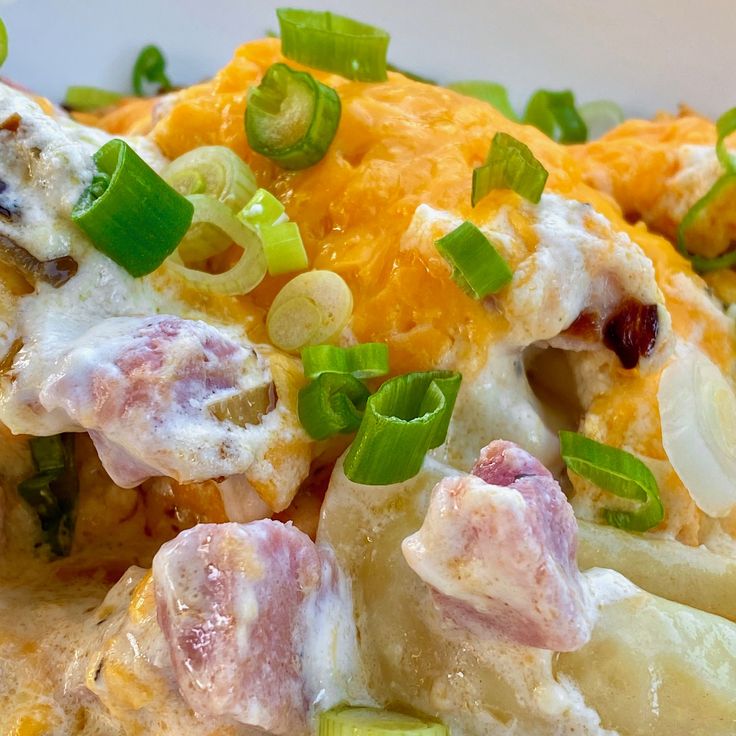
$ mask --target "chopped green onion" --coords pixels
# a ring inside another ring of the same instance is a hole
[[[167,165],[162,174],[162,178],[182,195],[208,195],[225,204],[235,213],[253,196],[257,189],[256,179],[250,167],[232,150],[223,146],[202,146],[183,154]],[[200,262],[211,256],[226,249],[231,242],[229,236],[221,229],[204,221],[192,225],[179,246],[178,252],[185,263]]]
[[[608,524],[626,530],[643,532],[659,524],[664,517],[664,510],[660,497],[657,483],[651,471],[643,462],[630,453],[598,442],[574,432],[560,431],[561,456],[569,469],[603,489],[619,497],[639,501],[640,505],[632,511],[608,508],[603,510],[603,517]]]
[[[123,140],[114,139],[102,146],[93,157],[99,171],[98,175],[82,194],[72,211],[72,218],[89,237],[95,246],[135,277],[143,276],[155,270],[175,249],[186,233],[192,220],[193,205],[162,180]]]
[[[346,707],[320,713],[318,736],[448,736],[448,729],[441,724],[390,711],[365,707]]]
[[[315,164],[324,157],[337,131],[341,110],[340,100],[335,90],[319,82],[306,72],[298,72],[281,63],[276,63],[268,69],[259,86],[250,90],[245,116],[245,127],[249,145],[256,152],[269,158],[284,168],[294,170],[306,168]]]
[[[345,348],[338,347],[333,345],[320,345],[308,346],[302,349],[301,354],[305,377],[314,379],[325,373],[335,373],[351,375],[360,379],[372,378],[387,374],[389,370],[389,359],[388,346],[384,343],[364,343]]]
[[[288,58],[313,68],[333,72],[352,80],[371,82],[386,81],[387,53],[390,36],[383,30],[334,13],[290,8],[277,9],[282,41],[282,53]]]
[[[273,276],[306,269],[308,265],[307,253],[304,247],[298,225],[293,222],[284,222],[279,224],[262,226],[259,231],[267,263],[268,273]]]
[[[716,151],[720,162],[727,173],[736,173],[736,157],[727,150],[725,140],[728,136],[736,131],[736,106],[719,117],[716,123],[717,135]]]
[[[187,266],[181,254],[177,250],[168,261],[170,267],[188,282],[210,293],[226,295],[239,295],[249,293],[262,281],[266,273],[266,260],[260,240],[256,234],[238,220],[226,204],[211,196],[203,194],[190,195],[187,199],[193,206],[192,226],[202,223],[216,228],[223,232],[228,244],[233,242],[243,250],[239,260],[225,272],[213,274]]]
[[[438,84],[436,80],[423,76],[390,63],[386,63],[386,70],[401,74],[414,81],[430,85],[436,85]]]
[[[605,100],[597,100],[582,105],[577,109],[587,128],[589,139],[597,139],[611,129],[623,122],[624,118],[624,113],[620,106],[613,102]]]
[[[2,66],[7,59],[8,51],[8,38],[7,29],[3,20],[0,17],[0,66]]]
[[[60,435],[45,437],[34,437],[30,442],[30,448],[34,465],[38,473],[48,474],[55,477],[59,475],[64,469],[67,463],[67,454]]]
[[[278,224],[285,216],[285,209],[282,203],[273,195],[265,189],[259,188],[248,202],[238,214],[238,218],[245,224],[256,229],[268,225]]]
[[[363,383],[349,374],[323,373],[299,392],[298,401],[298,413],[301,424],[313,439],[323,440],[338,434],[352,433],[359,427],[370,392]]]
[[[533,125],[550,137],[562,143],[573,143],[584,142],[587,138],[587,126],[575,106],[574,94],[568,90],[556,92],[547,90],[539,90],[532,95],[527,105],[524,115],[524,122]]]
[[[314,270],[296,276],[283,287],[272,303],[267,316],[267,331],[272,344],[286,352],[296,352],[306,346],[329,342],[339,336],[352,315],[353,297],[348,285],[338,274],[327,270]]]
[[[213,145],[199,147],[183,154],[167,165],[161,176],[178,192],[184,196],[195,194],[204,194],[214,197],[225,204],[234,212],[240,210],[258,190],[254,172],[235,152],[224,146]]]
[[[172,90],[172,84],[165,72],[166,62],[161,50],[154,45],[148,45],[141,50],[135,62],[132,74],[132,80],[133,88],[138,96],[144,96],[144,82],[157,85],[157,94]]]
[[[123,98],[121,94],[103,89],[87,86],[68,86],[63,106],[71,110],[86,112],[93,111],[113,105]]]
[[[518,117],[511,104],[508,95],[507,89],[501,84],[492,82],[468,80],[452,83],[447,85],[448,88],[461,94],[481,100],[488,103],[500,112],[507,118],[513,121],[518,121]]]
[[[437,249],[453,269],[452,275],[457,284],[472,297],[480,299],[498,291],[512,280],[513,273],[508,264],[482,232],[471,222],[465,221],[454,230],[435,242]]]
[[[716,151],[719,160],[725,172],[712,186],[706,194],[694,203],[682,219],[677,232],[677,248],[685,256],[691,260],[694,268],[700,272],[706,272],[730,267],[736,263],[736,249],[728,249],[733,243],[725,243],[724,254],[714,257],[706,257],[692,253],[688,243],[688,231],[700,222],[703,238],[713,239],[714,233],[713,220],[711,209],[720,202],[730,203],[732,194],[736,188],[736,158],[726,148],[725,139],[736,130],[736,108],[732,108],[718,118],[716,125],[717,134]]]
[[[72,541],[78,492],[78,482],[74,458],[74,437],[71,433],[50,437],[35,437],[30,439],[30,447],[36,474],[18,484],[18,493],[34,510],[38,516],[43,534],[43,539],[50,547],[54,555],[65,555],[69,553]]]
[[[722,175],[705,195],[695,202],[683,218],[678,228],[677,235],[677,249],[692,262],[694,268],[701,273],[730,267],[736,263],[736,250],[732,249],[717,257],[707,257],[692,253],[688,243],[688,231],[700,223],[703,238],[713,238],[713,223],[710,210],[720,201],[725,202],[731,201],[731,196],[736,190],[736,171]]]
[[[494,136],[486,163],[473,171],[472,204],[474,206],[493,189],[511,189],[532,203],[538,204],[549,174],[527,146],[506,133],[499,132]]]
[[[385,485],[404,481],[414,476],[420,469],[427,451],[444,443],[461,380],[461,374],[445,371],[404,374],[384,383],[379,390],[368,399],[364,416],[356,437],[344,461],[344,473],[354,482],[371,485]]]

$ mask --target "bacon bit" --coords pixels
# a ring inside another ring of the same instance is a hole
[[[4,121],[0,123],[0,130],[8,131],[13,133],[17,132],[22,120],[21,116],[16,112],[7,117]]]
[[[577,337],[587,341],[596,341],[600,339],[601,329],[600,320],[600,316],[597,312],[583,311],[563,333],[566,336]]]
[[[637,366],[640,358],[650,355],[654,347],[659,330],[658,309],[656,304],[645,305],[633,298],[625,301],[607,321],[604,326],[603,337],[604,344],[618,356],[624,368],[631,369]]]

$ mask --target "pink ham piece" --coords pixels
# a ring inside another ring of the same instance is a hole
[[[435,488],[421,529],[403,541],[402,551],[410,567],[433,589],[436,605],[447,621],[476,635],[498,637],[528,646],[559,651],[574,651],[589,641],[593,621],[583,583],[576,563],[577,527],[573,512],[554,477],[540,462],[512,442],[494,441],[483,449],[471,475],[444,478]]]
[[[311,733],[313,713],[346,702],[367,702],[359,658],[350,585],[338,566],[331,548],[316,545],[293,525],[263,519],[247,524],[198,525],[162,546],[152,562],[159,623],[167,640],[177,684],[186,702],[199,715],[226,716],[277,735],[294,736]]]
[[[184,483],[245,472],[254,460],[254,441],[250,429],[217,420],[208,407],[214,402],[238,393],[269,385],[270,377],[267,367],[250,346],[242,345],[206,323],[170,316],[116,317],[103,320],[78,338],[58,363],[38,394],[41,405],[48,411],[64,412],[71,420],[70,430],[88,430],[105,468],[116,484],[132,488],[151,476],[168,476]]]

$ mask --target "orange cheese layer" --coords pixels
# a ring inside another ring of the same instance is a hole
[[[693,280],[699,290],[703,283],[667,240],[625,220],[612,197],[586,184],[580,162],[580,151],[560,146],[533,128],[510,122],[488,105],[440,87],[420,84],[393,72],[385,83],[366,84],[311,70],[316,77],[338,90],[342,104],[342,117],[336,137],[322,162],[302,172],[286,172],[248,148],[243,121],[248,91],[272,64],[283,60],[277,40],[269,39],[242,45],[230,63],[209,82],[182,91],[167,114],[155,124],[152,134],[165,155],[172,158],[201,145],[221,144],[232,148],[252,166],[260,183],[281,198],[290,217],[300,225],[312,267],[333,269],[347,279],[356,298],[352,328],[358,340],[385,340],[391,348],[393,371],[433,369],[454,346],[453,366],[471,374],[486,354],[486,345],[502,337],[508,326],[497,313],[463,294],[454,283],[445,264],[414,249],[400,249],[401,239],[418,205],[425,203],[480,223],[490,220],[501,207],[520,202],[513,192],[493,192],[474,209],[470,205],[472,169],[483,162],[495,131],[503,130],[529,145],[550,174],[546,190],[590,204],[639,244],[652,261],[677,333],[688,338],[697,330],[699,342],[717,363],[728,368],[735,354],[733,337],[721,322],[681,292],[681,279]],[[598,438],[616,446],[626,445],[653,458],[663,458],[654,384],[658,380],[621,369],[619,383],[611,394],[600,396],[590,408]],[[622,177],[631,172],[634,199],[642,202],[666,174],[665,152],[651,153],[655,141],[714,143],[713,123],[691,117],[648,124],[638,120],[625,124],[618,133],[628,146],[635,135],[650,155],[632,168],[630,149],[616,159],[615,147],[586,147],[592,157],[611,156]],[[239,299],[254,339],[263,339],[262,316],[287,277],[267,279],[253,294]],[[529,252],[536,246],[536,236],[522,209],[513,211],[514,225],[522,240],[518,252]],[[629,436],[627,418],[636,415],[653,417],[637,437]],[[119,109],[100,123],[117,127],[126,114]],[[133,129],[145,129],[151,122],[150,113],[130,121]],[[694,510],[684,488],[675,488],[692,517]],[[694,542],[698,532],[688,520],[689,531],[680,537]]]
[[[231,147],[252,165],[261,184],[276,193],[286,205],[289,216],[300,225],[313,267],[334,269],[349,282],[356,300],[353,328],[358,340],[386,340],[392,349],[395,371],[434,368],[452,345],[485,345],[506,327],[488,309],[461,293],[450,278],[449,269],[431,264],[416,251],[400,251],[399,244],[417,206],[423,203],[478,221],[488,220],[503,205],[514,202],[515,194],[501,192],[486,198],[474,211],[470,205],[472,169],[483,162],[494,133],[503,129],[529,145],[551,174],[546,189],[591,204],[605,213],[617,228],[628,230],[655,262],[659,276],[668,271],[689,271],[689,265],[675,254],[669,242],[628,226],[610,200],[584,183],[577,160],[568,151],[532,128],[511,123],[488,105],[440,87],[424,85],[392,73],[384,84],[353,83],[335,75],[314,72],[321,80],[339,90],[343,113],[337,136],[322,162],[302,172],[285,172],[249,149],[244,131],[243,119],[248,88],[259,81],[268,66],[283,59],[278,41],[269,39],[242,45],[228,65],[211,81],[181,92],[169,114],[156,124],[153,135],[165,154],[172,158],[200,145],[219,144]],[[266,308],[285,279],[269,279],[250,297],[259,307]],[[702,139],[706,134],[697,126],[692,135]]]

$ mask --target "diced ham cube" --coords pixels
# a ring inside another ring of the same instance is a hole
[[[498,637],[524,645],[559,651],[578,650],[589,639],[593,620],[582,579],[576,563],[577,527],[573,512],[557,482],[540,462],[512,442],[495,441],[483,449],[471,475],[445,478],[434,489],[422,528],[404,541],[402,548],[407,563],[434,591],[436,604],[447,621],[476,635]]]
[[[171,316],[119,317],[103,320],[78,338],[58,363],[39,393],[40,402],[47,411],[63,411],[71,419],[70,429],[88,430],[105,468],[116,484],[131,488],[152,476],[168,476],[185,483],[246,472],[258,450],[256,432],[216,418],[209,408],[216,401],[253,389],[268,391],[270,376],[267,366],[250,346],[242,345],[207,323]]]
[[[268,519],[245,524],[201,525],[181,533],[176,539],[164,545],[154,558],[153,569],[159,622],[166,638],[180,692],[197,715],[229,716],[238,722],[260,728],[277,735],[292,736],[311,733],[314,712],[345,702],[367,702],[358,652],[350,585],[338,566],[331,548],[316,545],[295,527]]]

